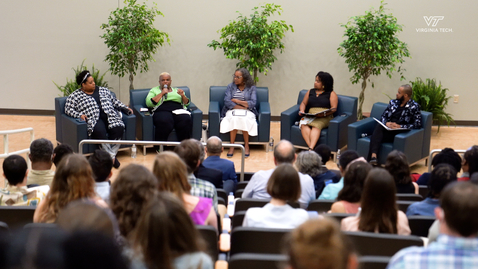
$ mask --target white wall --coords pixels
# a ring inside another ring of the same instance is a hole
[[[63,84],[66,78],[74,78],[71,68],[80,64],[84,58],[87,65],[94,63],[97,68],[106,72],[108,65],[103,61],[108,51],[101,38],[102,31],[100,25],[106,22],[110,12],[123,3],[118,0],[80,1],[45,0],[41,1],[3,0],[0,11],[0,82],[0,108],[54,110],[54,99],[59,93],[52,81]],[[376,88],[367,87],[363,111],[369,111],[373,102],[389,100],[385,94],[393,96],[399,86],[417,77],[438,79],[450,90],[449,95],[460,94],[460,104],[450,103],[447,109],[457,120],[478,120],[478,115],[474,106],[474,72],[478,56],[476,49],[478,41],[477,19],[478,1],[451,2],[442,0],[402,1],[390,0],[387,8],[405,27],[399,38],[408,44],[412,58],[406,60],[406,81],[400,81],[398,75],[390,79],[385,75],[372,78]],[[378,7],[379,1],[364,0],[360,1],[347,0],[329,1],[303,0],[276,0],[284,9],[283,15],[277,18],[294,25],[295,33],[288,32],[284,40],[286,47],[267,76],[260,75],[259,86],[269,86],[272,114],[276,116],[295,103],[299,89],[312,88],[315,74],[320,70],[330,72],[335,78],[335,90],[340,94],[358,96],[360,84],[352,85],[349,80],[351,76],[343,58],[338,56],[337,47],[343,39],[343,28],[339,25],[346,22],[349,17],[362,14],[372,6]],[[158,17],[155,24],[159,30],[168,32],[172,40],[171,46],[162,47],[155,56],[156,62],[150,63],[150,71],[135,77],[135,88],[149,88],[157,85],[159,72],[166,71],[172,73],[173,85],[186,85],[191,88],[193,101],[206,113],[208,109],[208,88],[212,85],[227,85],[235,68],[235,61],[225,59],[222,51],[216,51],[206,46],[211,40],[219,38],[218,30],[237,17],[236,10],[248,15],[252,7],[262,5],[263,1],[248,0],[238,1],[217,0],[197,1],[177,0],[173,1],[155,1],[166,17]],[[109,74],[105,77],[123,102],[129,103],[128,78],[119,78]],[[436,27],[453,29],[451,33],[418,33],[415,28],[428,28],[423,16],[439,16],[445,17]]]

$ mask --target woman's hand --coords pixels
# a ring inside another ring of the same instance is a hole
[[[305,114],[305,112],[304,111],[300,111],[297,113],[301,116]]]
[[[177,92],[181,97],[186,97],[184,94],[184,90],[180,89],[178,89]]]
[[[83,121],[87,121],[87,116],[83,114],[83,115],[80,116],[80,119]]]

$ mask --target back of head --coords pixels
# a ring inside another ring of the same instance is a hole
[[[274,148],[274,157],[276,164],[287,163],[292,164],[295,160],[295,150],[293,146],[289,141],[285,140],[282,140],[278,142]]]
[[[439,198],[442,191],[446,185],[452,182],[457,180],[457,173],[455,169],[450,165],[445,163],[441,163],[434,167],[434,169],[432,170],[428,184],[429,192],[428,196],[432,198]]]
[[[392,175],[394,179],[396,184],[409,184],[412,180],[410,175],[411,173],[409,165],[405,154],[397,150],[392,150],[387,157],[385,165],[385,169]]]
[[[457,182],[447,185],[440,196],[440,205],[444,212],[444,218],[448,228],[464,237],[469,237],[471,236],[476,237],[478,232],[478,186],[470,182]]]
[[[119,224],[121,234],[126,237],[134,228],[144,206],[149,200],[157,194],[158,182],[155,176],[144,166],[136,164],[131,164],[121,169],[116,179],[111,187],[110,198],[110,207],[117,219]]]
[[[201,151],[195,139],[189,139],[181,141],[180,145],[179,145],[175,147],[174,151],[186,164],[188,168],[188,174],[192,173],[197,169],[198,161],[200,161]]]
[[[61,144],[57,146],[56,146],[53,152],[54,156],[53,158],[53,162],[55,165],[57,167],[64,156],[74,153],[72,148],[69,145],[65,144]]]
[[[33,163],[38,162],[52,162],[53,146],[53,144],[49,140],[44,138],[40,138],[33,141],[30,146],[30,158]]]
[[[342,190],[338,194],[337,200],[343,200],[351,203],[355,203],[360,201],[361,199],[364,183],[367,176],[372,167],[369,163],[365,162],[357,161],[349,164],[344,176],[344,186]]]
[[[153,169],[153,173],[156,177],[158,181],[160,191],[166,191],[171,192],[181,199],[183,193],[190,193],[191,187],[187,179],[188,173],[186,164],[181,159],[176,153],[165,151],[167,152],[162,152],[157,155],[154,161]]]
[[[350,241],[341,231],[339,225],[334,219],[324,218],[320,219],[311,219],[305,222],[297,228],[292,231],[286,238],[285,245],[285,250],[289,257],[289,265],[294,269],[343,269],[348,268],[349,259],[354,253],[353,247]]]
[[[408,95],[411,99],[413,94],[412,88],[409,84],[405,84],[399,87],[403,88],[403,93]]]
[[[9,184],[9,185],[14,186],[20,183],[22,183],[26,175],[28,167],[26,162],[24,158],[22,156],[18,155],[10,155],[4,160],[3,165],[3,170],[6,178]]]
[[[345,171],[350,162],[360,157],[356,151],[352,150],[345,150],[340,156],[339,161],[339,165],[341,169]]]
[[[301,189],[300,180],[297,170],[290,164],[283,163],[277,166],[268,181],[267,186],[267,191],[271,196],[273,198],[282,200],[287,201],[296,202],[300,197],[301,193]]]
[[[380,168],[373,168],[368,174],[364,184],[361,202],[362,209],[360,214],[359,227],[359,231],[374,232],[377,230],[381,233],[397,233],[397,220],[396,189],[393,178],[387,170]]]
[[[296,160],[295,165],[297,168],[301,173],[310,175],[312,178],[322,173],[322,164],[321,166],[322,161],[321,158],[316,152],[312,151],[302,151],[297,155],[297,159]]]
[[[110,155],[106,151],[99,149],[97,149],[89,158],[88,160],[91,166],[94,176],[95,181],[98,182],[102,182],[107,180],[111,172],[111,170],[113,166],[113,160],[112,160]]]
[[[219,137],[215,136],[212,136],[207,140],[206,147],[208,154],[214,155],[218,155],[221,154],[222,150],[222,141]]]
[[[476,145],[474,146],[473,146],[468,150],[465,153],[464,157],[465,161],[468,166],[468,171],[471,176],[474,172],[478,172],[478,146]]]
[[[205,151],[204,146],[201,141],[193,139],[195,140],[192,140],[196,143],[200,151],[200,155],[199,159],[201,163],[204,161],[205,157]]]
[[[316,146],[314,150],[321,158],[323,166],[324,165],[330,160],[331,156],[331,151],[329,147],[325,144],[321,144],[317,146]]]
[[[132,236],[134,249],[142,254],[145,263],[148,268],[172,268],[172,263],[173,259],[183,254],[199,251],[199,235],[190,217],[179,200],[171,194],[164,192],[160,192],[155,199],[152,199],[144,209],[138,221],[137,228]]]
[[[119,233],[118,225],[116,219],[110,209],[102,208],[91,201],[78,200],[70,203],[63,209],[59,213],[57,221],[58,226],[69,232],[80,231],[95,231],[106,235],[109,237],[114,239]]]
[[[454,168],[457,173],[461,170],[462,162],[462,160],[459,154],[455,152],[452,148],[444,148],[442,151],[434,156],[431,163],[433,167],[437,166],[438,164],[445,163],[450,165]]]

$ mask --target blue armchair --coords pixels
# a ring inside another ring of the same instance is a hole
[[[153,123],[152,115],[146,115],[146,112],[139,111],[142,108],[147,108],[145,101],[150,89],[136,89],[134,90],[130,90],[130,105],[134,112],[137,118],[136,127],[136,139],[144,141],[154,141],[154,137],[155,127]],[[196,106],[192,101],[191,97],[190,90],[187,86],[180,86],[176,88],[184,90],[185,94],[190,100],[190,104],[188,108],[191,112],[192,121],[193,123],[192,134],[192,138],[200,140],[202,135],[202,118],[203,112],[199,109]],[[178,141],[174,130],[168,137],[168,141]],[[145,154],[145,151],[142,152]]]
[[[338,95],[338,105],[337,110],[334,114],[334,118],[330,122],[329,127],[322,130],[317,145],[321,144],[325,144],[329,146],[332,152],[337,152],[337,150],[343,148],[347,143],[347,126],[351,123],[356,122],[357,118],[357,106],[358,98],[349,96]],[[300,121],[301,116],[298,115],[300,105],[305,95],[309,91],[304,89],[300,91],[297,101],[297,104],[281,113],[281,138],[289,141],[294,145],[298,147],[308,148],[308,147],[303,138],[299,126],[295,123]]]
[[[65,114],[65,105],[67,97],[57,97],[55,100],[55,114],[56,136],[57,143],[70,145],[75,152],[79,152],[79,143],[81,140],[88,139],[87,128],[86,122],[79,119],[73,118]],[[123,112],[122,117],[125,126],[125,130],[122,140],[134,140],[136,135],[135,133],[136,119],[136,115],[127,115]],[[82,154],[92,153],[99,145],[87,144],[83,146]],[[121,148],[129,147],[127,145],[122,145]],[[111,93],[116,96],[114,92]]]
[[[382,143],[378,155],[378,164],[385,164],[387,156],[391,151],[396,150],[403,152],[406,156],[410,165],[420,160],[429,157],[431,136],[431,130],[433,114],[429,112],[421,111],[422,121],[422,128],[418,129],[413,129],[409,131],[398,134],[395,137],[393,143]],[[378,124],[373,118],[381,119],[381,115],[388,105],[385,103],[375,103],[372,108],[371,114],[369,118],[350,124],[348,128],[348,148],[357,151],[359,155],[367,158],[369,153],[370,138],[376,125]],[[367,134],[368,136],[362,138],[362,134]]]
[[[257,118],[258,128],[258,136],[250,136],[250,144],[268,144],[270,137],[270,122],[271,116],[269,100],[269,91],[267,87],[256,87],[257,91],[257,97],[256,108],[259,114]],[[210,92],[209,117],[209,136],[218,136],[224,141],[230,141],[229,133],[224,134],[220,133],[220,117],[221,111],[224,105],[224,98],[227,86],[211,86],[209,90]],[[243,142],[243,136],[237,133],[236,141]]]

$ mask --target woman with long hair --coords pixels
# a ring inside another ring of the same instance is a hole
[[[395,182],[396,188],[397,193],[413,193],[418,194],[419,188],[417,184],[412,181],[410,167],[405,154],[397,150],[393,150],[387,157],[385,165],[385,169],[393,176]]]
[[[202,251],[202,242],[199,234],[179,199],[167,192],[160,192],[156,198],[150,201],[143,211],[138,221],[137,227],[132,236],[133,248],[136,254],[132,266],[134,268],[143,268],[154,269],[158,268],[169,269],[191,268],[198,269],[213,269],[213,264],[211,258]]]
[[[176,153],[167,151],[158,154],[154,160],[153,173],[159,181],[159,190],[173,193],[177,197],[182,201],[185,209],[191,217],[194,223],[198,225],[211,225],[217,229],[217,217],[213,206],[212,199],[193,196],[189,194],[191,189],[187,176],[188,175],[187,166]]]
[[[348,217],[342,220],[342,230],[349,231],[357,231],[409,235],[411,233],[407,218],[404,212],[398,210],[396,202],[396,188],[393,178],[387,170],[380,168],[374,168],[369,173],[365,181],[361,202],[361,210],[358,216]]]
[[[77,154],[70,154],[62,160],[56,170],[51,186],[50,190],[45,199],[41,201],[35,211],[33,220],[34,222],[51,223],[55,222],[58,216],[60,210],[64,208],[69,202],[80,199],[88,199],[93,201],[99,205],[105,207],[109,207],[102,199],[98,197],[94,189],[95,183],[93,176],[92,170],[88,162],[84,156]]]
[[[365,180],[369,172],[372,168],[372,166],[366,162],[359,161],[352,163],[348,166],[344,176],[344,185],[343,189],[339,193],[337,199],[338,201],[332,204],[330,212],[333,213],[346,213],[355,214],[359,211],[363,188]]]

